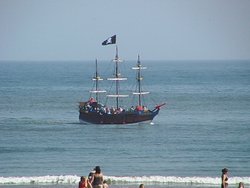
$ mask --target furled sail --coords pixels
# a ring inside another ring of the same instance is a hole
[[[129,95],[121,94],[109,94],[111,95],[107,95],[107,97],[115,97],[116,99],[116,97],[120,98],[125,97],[129,97]]]

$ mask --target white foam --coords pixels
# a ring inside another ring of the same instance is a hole
[[[67,175],[55,176],[51,176],[47,175],[49,176],[43,176],[25,177],[0,177],[0,185],[3,184],[19,184],[17,185],[24,184],[75,184],[79,182],[80,177],[79,177],[75,175]]]
[[[221,183],[221,178],[219,177],[183,177],[169,176],[163,177],[165,176],[152,176],[132,177],[115,177],[109,176],[111,177],[106,177],[106,178],[111,180],[111,182],[116,182],[133,183],[137,183],[141,182],[146,183],[157,183],[161,184],[166,183],[172,183],[191,184],[199,184],[220,185]],[[240,182],[244,182],[244,184],[250,184],[250,177],[230,177],[229,180],[229,184],[237,184]]]
[[[165,184],[169,183],[178,184],[183,184],[216,185],[220,185],[221,183],[221,178],[219,177],[187,177],[165,176],[167,177],[161,176],[143,176],[135,177],[137,176],[129,177],[106,176],[104,178],[114,184],[129,184],[136,183],[159,184]],[[46,176],[23,177],[0,177],[0,185],[3,184],[15,184],[19,185],[26,184],[76,184],[79,182],[80,178],[79,176],[73,175],[69,175],[51,176]],[[249,185],[250,185],[250,177],[230,177],[229,180],[229,184],[234,185],[238,185],[239,182],[244,182],[244,184]]]

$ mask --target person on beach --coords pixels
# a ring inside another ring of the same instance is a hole
[[[222,169],[222,174],[221,179],[222,181],[221,188],[227,188],[228,186],[228,170],[229,169],[226,168]]]
[[[79,183],[79,184],[78,188],[87,188],[87,182],[85,177],[83,176],[81,176]]]
[[[109,188],[109,186],[106,180],[104,180],[103,183],[103,188]]]
[[[140,184],[139,187],[140,188],[144,188],[144,184]]]
[[[92,186],[88,179],[83,176],[81,176],[79,183],[79,184],[78,188],[92,188]]]
[[[243,182],[240,182],[238,188],[244,188],[244,186]]]
[[[93,188],[103,188],[103,173],[102,175],[101,170],[99,166],[96,166],[95,168],[95,172],[91,180],[91,185],[92,183]]]
[[[88,178],[88,180],[91,181],[93,177],[93,175],[94,175],[96,171],[95,172],[95,168],[89,173]]]

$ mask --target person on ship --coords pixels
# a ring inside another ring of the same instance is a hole
[[[106,112],[107,114],[111,114],[110,110],[107,106],[106,108]]]
[[[143,111],[143,107],[141,106],[136,106],[136,110],[139,112],[142,112]]]
[[[120,106],[117,110],[116,108],[116,114],[121,114],[119,113],[123,112],[123,110]]]
[[[129,110],[132,112],[135,110],[134,107],[135,106],[131,106]]]
[[[148,112],[148,108],[145,106],[143,106],[143,110],[144,112]]]
[[[103,174],[102,174],[100,166],[96,166],[95,168],[95,172],[91,180],[91,185],[92,183],[93,188],[103,188],[103,180],[104,182]]]
[[[89,101],[88,99],[89,104],[91,104],[97,101],[92,97],[90,97]]]
[[[114,107],[111,107],[110,112],[111,114],[115,114],[116,111]]]

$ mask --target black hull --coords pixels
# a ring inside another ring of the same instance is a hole
[[[95,124],[130,124],[142,122],[147,121],[152,121],[155,116],[159,113],[159,109],[155,109],[154,111],[144,112],[124,112],[117,114],[102,114],[95,112],[88,112],[80,111],[79,118],[80,122],[85,122]]]

